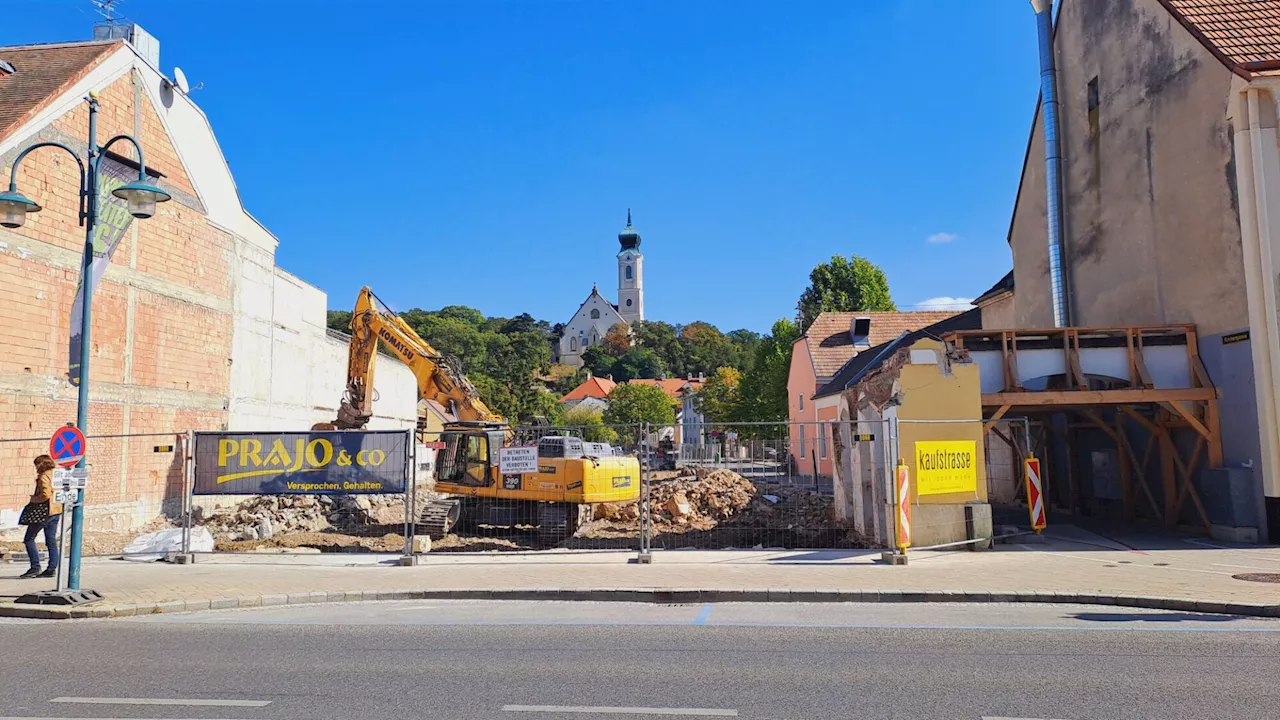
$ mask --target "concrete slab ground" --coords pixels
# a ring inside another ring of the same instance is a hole
[[[908,566],[887,566],[878,562],[879,552],[826,550],[656,551],[652,565],[629,564],[633,552],[557,552],[424,555],[416,567],[397,567],[395,556],[327,555],[284,556],[254,555],[200,556],[195,564],[138,563],[105,559],[85,561],[82,586],[103,592],[106,600],[72,611],[14,605],[11,601],[20,594],[44,588],[49,581],[17,580],[25,564],[0,565],[0,617],[99,617],[320,602],[454,598],[613,600],[668,602],[789,601],[804,602],[939,602],[1080,602],[1191,611],[1280,616],[1280,585],[1236,579],[1237,574],[1280,573],[1280,547],[1239,546],[1192,538],[1157,538],[1148,543],[1114,539],[1069,526],[1058,526],[1040,543],[1006,543],[988,551],[915,551]]]

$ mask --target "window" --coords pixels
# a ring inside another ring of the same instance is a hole
[[[627,307],[631,307],[632,305],[632,301],[631,299],[627,299],[625,303],[625,304]]]
[[[1096,75],[1088,81],[1087,90],[1087,109],[1091,112],[1097,110],[1100,105],[1099,87],[1098,82],[1098,77]]]
[[[571,336],[569,347],[571,352],[576,352],[578,349],[578,343],[577,338]]]
[[[828,441],[826,428],[820,425],[817,429],[819,434],[820,452],[821,459],[827,459],[828,455]]]
[[[799,454],[802,459],[806,456],[806,449],[805,426],[800,424],[799,429]]]
[[[598,319],[601,317],[599,309],[592,309],[590,315],[591,319]]]
[[[585,337],[582,340],[582,347],[584,348],[588,347],[591,343],[590,339]]]
[[[801,412],[804,410],[804,397],[802,392],[797,395],[798,401],[798,408]]]
[[[633,280],[633,273],[632,266],[628,265],[625,268],[625,280]]]

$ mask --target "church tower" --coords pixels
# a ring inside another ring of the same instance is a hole
[[[632,226],[630,209],[628,209],[626,226],[618,236],[621,248],[618,254],[618,312],[630,324],[644,320],[643,267],[643,256],[640,252],[641,237]]]

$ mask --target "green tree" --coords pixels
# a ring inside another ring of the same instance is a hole
[[[694,402],[700,412],[710,420],[717,422],[726,422],[738,419],[740,400],[739,390],[742,375],[737,369],[729,367],[721,367],[711,376],[694,397]]]
[[[810,276],[810,285],[802,294],[798,303],[798,322],[801,332],[806,331],[817,315],[824,311],[848,312],[857,311],[895,311],[896,307],[891,300],[887,278],[880,268],[864,258],[855,255],[848,259],[837,254],[829,262],[816,266]]]
[[[346,333],[350,333],[349,326],[352,315],[351,311],[330,310],[327,313],[327,326],[329,329],[336,330]]]
[[[565,412],[559,424],[565,427],[580,429],[573,432],[580,435],[583,439],[589,442],[617,443],[618,435],[614,428],[606,427],[601,412],[587,407],[576,406]]]
[[[583,366],[596,376],[607,377],[613,374],[613,366],[616,359],[609,355],[600,345],[594,345],[586,348],[582,353]]]
[[[787,387],[793,344],[801,336],[798,327],[788,319],[780,319],[774,323],[770,335],[764,337],[758,345],[749,367],[742,377],[739,389],[738,421],[763,422],[787,419],[789,414]]]
[[[680,330],[679,340],[682,348],[688,374],[698,373],[709,376],[720,367],[736,367],[740,362],[740,352],[732,341],[711,324],[699,321],[683,326]]]
[[[660,388],[651,385],[633,384],[618,384],[608,396],[608,406],[603,415],[603,422],[608,425],[637,425],[643,423],[649,423],[653,425],[671,425],[675,422],[674,403]]]
[[[632,325],[632,336],[634,345],[650,349],[658,356],[667,372],[673,376],[684,377],[689,373],[685,359],[685,352],[679,338],[680,328],[662,321],[642,321]]]
[[[653,350],[643,347],[632,347],[612,363],[610,371],[616,382],[626,382],[633,379],[654,379],[665,375],[665,369],[661,360]]]

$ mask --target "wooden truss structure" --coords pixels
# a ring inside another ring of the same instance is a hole
[[[943,339],[956,350],[971,350],[983,363],[994,361],[998,351],[1004,380],[1002,389],[982,392],[984,434],[993,433],[1009,445],[1021,460],[1026,448],[998,428],[997,421],[1017,416],[1036,418],[1056,414],[1066,415],[1066,425],[1037,422],[1040,446],[1047,448],[1052,435],[1060,435],[1067,445],[1067,467],[1060,469],[1068,483],[1073,513],[1083,499],[1073,462],[1077,429],[1096,428],[1112,440],[1116,447],[1123,513],[1127,521],[1133,522],[1142,503],[1170,529],[1175,528],[1188,500],[1207,533],[1212,523],[1192,479],[1199,467],[1221,468],[1223,456],[1218,409],[1218,396],[1199,357],[1194,325],[1162,325],[1115,328],[1076,327],[1048,329],[974,330],[950,332]],[[1187,387],[1157,387],[1144,359],[1144,349],[1154,344],[1184,348],[1189,381]],[[1019,373],[1019,350],[1060,348],[1065,357],[1064,372],[1047,383],[1044,390],[1027,390]],[[1128,359],[1127,377],[1099,377],[1086,374],[1082,354],[1101,347],[1124,348]],[[1193,430],[1196,439],[1189,452],[1180,452],[1173,433],[1180,430]],[[1146,431],[1146,447],[1137,447],[1129,428]],[[1152,457],[1158,457],[1158,479],[1150,469]],[[1159,482],[1159,501],[1151,486]]]

